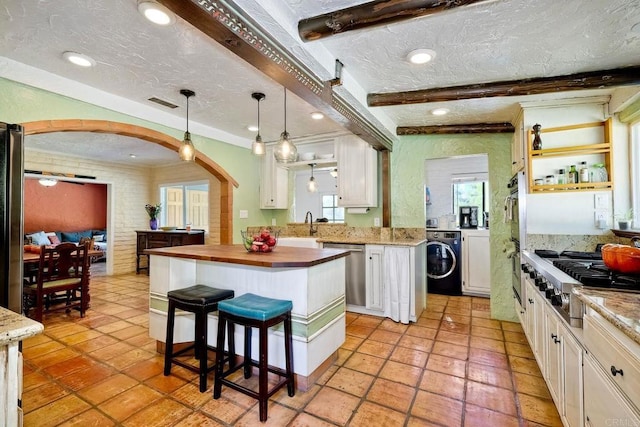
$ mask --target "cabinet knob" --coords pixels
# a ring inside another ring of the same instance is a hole
[[[530,298],[528,300],[530,304],[533,304],[534,302],[534,300]]]
[[[623,375],[623,370],[621,369],[615,369],[617,368],[613,365],[611,365],[611,372],[613,376],[615,376],[619,373],[622,377]]]
[[[552,332],[551,337],[551,338],[555,340],[557,338],[557,334],[553,334]]]
[[[557,344],[561,342],[562,341],[556,338],[554,338],[554,343]]]

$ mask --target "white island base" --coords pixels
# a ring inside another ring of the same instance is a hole
[[[305,390],[315,383],[316,379],[337,359],[337,351],[345,339],[345,258],[341,257],[306,267],[290,267],[278,268],[166,256],[153,255],[151,250],[150,263],[150,301],[149,332],[151,337],[162,343],[166,341],[167,292],[199,284],[235,291],[235,297],[249,292],[266,297],[291,300],[294,304],[292,309],[294,368],[297,388]],[[175,320],[174,343],[190,342],[194,340],[194,314],[178,311]],[[269,333],[269,364],[285,368],[285,356],[282,325],[275,330],[271,329]],[[208,344],[215,346],[217,333],[217,312],[209,316],[208,329]],[[235,330],[236,353],[243,355],[243,328],[239,326]],[[252,358],[258,360],[258,334],[254,333],[252,337]],[[316,250],[323,253],[328,250]],[[300,249],[314,251],[315,249]]]

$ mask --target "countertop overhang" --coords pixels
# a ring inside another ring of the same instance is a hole
[[[328,262],[349,255],[348,251],[337,249],[321,249],[277,246],[273,252],[267,253],[251,253],[246,250],[243,245],[188,245],[153,249],[145,249],[144,254],[218,262],[272,268],[304,268]]]

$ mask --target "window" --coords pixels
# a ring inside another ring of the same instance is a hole
[[[322,196],[322,217],[327,218],[330,222],[337,223],[344,223],[344,208],[337,206],[338,195],[334,194],[326,194]]]
[[[453,187],[453,211],[457,216],[460,206],[477,206],[480,213],[486,211],[489,205],[488,201],[487,180],[456,180],[454,177]]]
[[[161,212],[161,224],[168,226],[174,226],[180,228],[185,228],[187,224],[191,224],[192,228],[205,230],[205,232],[209,232],[209,208],[208,201],[209,197],[208,193],[209,187],[208,183],[197,183],[193,184],[177,184],[164,186],[160,186],[161,200],[163,208]]]

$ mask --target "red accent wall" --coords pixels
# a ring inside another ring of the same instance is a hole
[[[91,229],[106,229],[107,202],[107,184],[77,183],[59,181],[54,187],[45,187],[39,184],[37,179],[25,179],[24,192],[24,234],[40,231],[63,231],[70,232]]]

